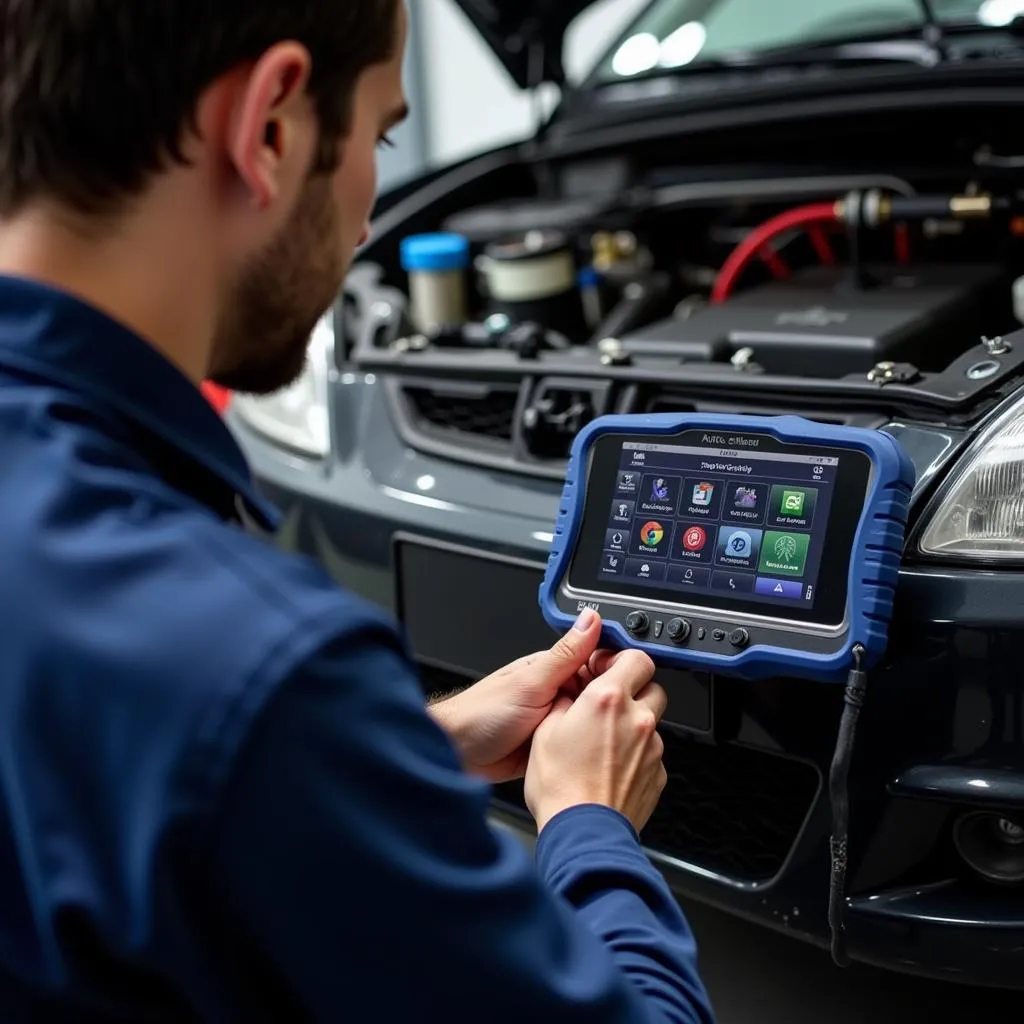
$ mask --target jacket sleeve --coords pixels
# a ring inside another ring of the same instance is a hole
[[[213,857],[214,883],[238,929],[260,950],[261,966],[312,1020],[367,1019],[509,1024],[550,1020],[570,1024],[711,1024],[712,1014],[697,969],[695,942],[683,915],[625,818],[603,807],[581,807],[563,813],[543,831],[535,863],[524,845],[487,822],[490,788],[465,774],[450,743],[426,712],[414,669],[395,642],[372,634],[331,643],[292,677],[267,707],[247,741],[222,809]]]

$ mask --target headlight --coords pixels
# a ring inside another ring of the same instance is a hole
[[[994,561],[1024,561],[1024,400],[1019,399],[985,430],[955,468],[953,477],[937,496],[919,545],[922,552],[931,555]]]
[[[323,317],[312,334],[303,371],[297,381],[286,389],[267,397],[234,396],[232,408],[249,427],[274,442],[307,456],[325,458],[330,452],[330,431],[328,405],[329,368],[335,345],[333,312]]]

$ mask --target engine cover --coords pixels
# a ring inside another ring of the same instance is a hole
[[[832,378],[864,373],[882,361],[911,362],[923,370],[940,370],[954,357],[977,342],[976,312],[983,302],[996,300],[1002,275],[998,268],[974,265],[928,265],[917,268],[873,268],[871,287],[856,288],[847,270],[817,267],[795,274],[790,280],[751,289],[722,304],[697,311],[686,319],[672,318],[621,338],[626,351],[694,359],[726,359],[741,349],[753,349],[755,363],[775,374]],[[1009,307],[1008,290],[1001,301]]]

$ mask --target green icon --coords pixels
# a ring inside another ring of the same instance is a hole
[[[806,499],[806,492],[797,490],[783,490],[781,497],[779,508],[780,514],[786,516],[803,517]]]
[[[810,536],[805,534],[768,531],[765,535],[760,558],[760,571],[775,574],[803,576],[806,566]]]

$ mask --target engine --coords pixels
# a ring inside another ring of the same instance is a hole
[[[833,378],[869,373],[886,364],[910,364],[922,371],[936,371],[958,355],[980,322],[995,334],[1015,327],[1012,277],[1005,262],[950,258],[950,237],[958,239],[977,222],[1017,227],[1009,202],[988,195],[900,196],[878,189],[777,210],[758,223],[742,224],[735,215],[717,222],[705,213],[691,219],[704,231],[703,245],[671,238],[672,230],[639,213],[628,228],[586,230],[601,220],[625,219],[605,204],[584,201],[526,202],[461,211],[443,221],[440,231],[404,237],[400,262],[408,285],[397,300],[405,319],[392,345],[440,349],[506,349],[523,353],[591,346],[612,360],[645,357],[679,363],[722,363],[771,374]]]
[[[948,422],[976,408],[981,390],[999,386],[1022,369],[1001,338],[1024,323],[1024,218],[1016,191],[949,176],[920,182],[885,173],[774,174],[757,177],[691,174],[683,181],[660,169],[640,184],[563,176],[546,198],[532,193],[495,202],[438,205],[394,222],[393,260],[357,264],[349,282],[347,347],[357,365],[382,375],[393,394],[396,417],[409,444],[507,468],[560,472],[570,439],[588,419],[603,412],[723,409],[769,414],[788,412],[839,422],[879,423],[913,408],[916,415]]]

